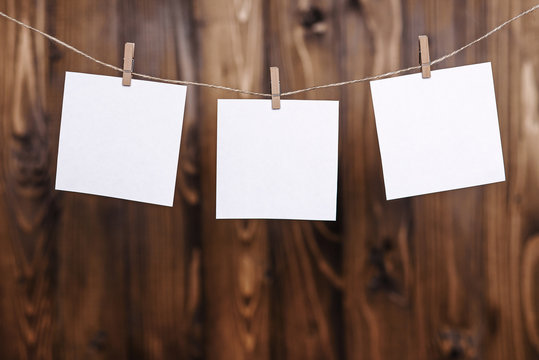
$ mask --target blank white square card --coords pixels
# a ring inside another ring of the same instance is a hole
[[[172,206],[173,202],[179,153],[186,93],[186,87],[149,81],[133,80],[131,87],[122,86],[122,78],[67,72],[66,75],[59,144],[56,189],[118,198],[162,205]]]
[[[478,64],[432,71],[431,78],[423,79],[420,73],[370,82],[375,115],[387,200],[504,181],[505,175],[492,72],[490,63]]]
[[[271,100],[227,100],[219,99],[218,103],[217,142],[216,217],[220,219],[233,218],[300,219],[307,220],[335,220],[336,210],[338,155],[338,122],[339,110],[337,101],[281,100],[281,109],[272,110]]]

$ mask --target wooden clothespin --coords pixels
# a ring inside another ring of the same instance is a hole
[[[431,78],[430,62],[429,45],[428,40],[428,36],[424,35],[419,35],[419,62],[421,66],[422,74],[422,78]]]
[[[134,58],[135,44],[127,42],[126,44],[125,42],[124,53],[123,78],[122,83],[123,86],[131,86],[131,82],[134,65]]]
[[[270,79],[271,83],[272,105],[272,109],[280,109],[280,86],[279,71],[278,67],[270,67]]]

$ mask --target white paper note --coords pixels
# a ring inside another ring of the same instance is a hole
[[[432,71],[430,79],[423,79],[420,73],[370,82],[371,87],[387,200],[504,181],[505,176],[492,72],[490,63],[478,64]]]
[[[56,189],[118,198],[162,205],[172,206],[174,193],[186,94],[186,87],[147,81],[133,80],[131,87],[122,86],[121,78],[69,72],[66,75],[59,144]]]
[[[281,109],[272,110],[271,100],[218,100],[217,140],[217,162],[216,215],[218,219],[237,218],[297,219],[312,220],[335,220],[336,210],[338,155],[338,101],[317,101],[281,100]]]

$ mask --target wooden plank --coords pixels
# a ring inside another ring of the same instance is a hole
[[[125,299],[129,314],[129,358],[144,359],[187,359],[198,358],[202,355],[201,290],[200,251],[199,186],[197,182],[199,167],[197,157],[198,147],[197,90],[191,87],[188,90],[182,140],[177,179],[176,191],[173,208],[128,203],[127,208],[128,219],[126,229],[129,238],[128,249],[128,293]],[[120,10],[123,38],[135,41],[137,45],[136,67],[142,72],[166,78],[195,80],[196,70],[192,6],[190,2],[171,1],[159,3],[146,0],[137,0],[124,5]],[[144,22],[137,21],[139,13],[145,13]]]
[[[511,211],[515,215],[524,218],[520,230],[521,250],[514,262],[520,264],[520,271],[515,271],[515,277],[520,288],[520,302],[516,305],[521,307],[513,316],[519,316],[522,322],[525,358],[539,357],[539,230],[537,226],[539,210],[539,199],[531,194],[539,194],[539,174],[537,170],[539,155],[537,147],[539,136],[539,132],[536,125],[539,118],[539,50],[539,44],[534,40],[539,29],[539,23],[536,15],[532,18],[527,18],[515,27],[514,33],[522,40],[512,43],[513,51],[520,53],[520,66],[510,66],[517,76],[520,71],[520,78],[512,79],[516,84],[512,88],[518,87],[520,97],[512,97],[512,113],[520,110],[519,132],[515,133],[517,125],[509,121],[514,128],[510,130],[510,140],[513,147],[517,147],[516,164],[523,168],[515,174],[513,193],[510,197],[515,210],[520,207],[520,211]],[[517,6],[525,8],[535,5],[532,1],[523,1],[512,8],[511,12],[519,11]],[[515,337],[520,334],[516,332]],[[515,221],[515,225],[520,223]]]
[[[58,288],[57,297],[58,305],[56,322],[59,328],[56,339],[58,358],[126,359],[129,353],[127,338],[129,334],[128,319],[128,277],[127,268],[128,230],[126,201],[66,192],[58,192],[61,217],[58,238],[57,259]],[[52,9],[51,16],[56,20],[48,30],[62,39],[106,62],[121,66],[124,40],[118,37],[118,6],[117,2],[97,3],[90,1],[58,1]],[[51,118],[54,122],[51,138],[57,141],[62,103],[57,100],[62,98],[65,73],[66,70],[118,76],[118,87],[121,86],[121,73],[114,72],[64,49],[51,46],[54,58],[50,71],[48,88],[51,92]]]
[[[9,176],[4,166],[0,166],[0,274],[0,316],[0,343],[6,357],[15,359],[20,356],[19,350],[21,341],[18,329],[17,317],[13,308],[16,285],[14,255],[12,250],[10,230],[12,219],[9,215],[10,207],[6,200],[6,184],[5,179]],[[7,150],[4,144],[9,138],[9,131],[6,133],[6,122],[12,127],[11,115],[12,111],[10,107],[12,92],[6,90],[12,88],[14,81],[13,71],[15,54],[16,31],[15,25],[1,20],[0,25],[0,38],[4,46],[4,51],[0,52],[1,89],[0,94],[0,130],[2,163],[6,157]],[[6,0],[1,0],[0,4],[6,11],[14,11],[14,3],[8,4]]]
[[[531,292],[527,289],[538,287],[536,246],[537,238],[537,211],[539,204],[537,197],[537,148],[538,133],[534,125],[539,117],[537,105],[539,63],[536,58],[539,48],[533,38],[533,32],[538,30],[536,19],[524,18],[509,29],[487,42],[487,54],[492,61],[503,147],[507,181],[503,186],[486,189],[486,213],[484,218],[487,292],[490,326],[485,353],[485,358],[500,359],[510,357],[516,359],[529,359],[539,357],[539,347],[537,341],[538,327],[535,314],[539,308],[537,291]],[[531,1],[504,2],[496,1],[486,8],[488,28],[498,22],[534,5]]]
[[[416,260],[412,256],[412,226],[409,199],[386,202],[373,111],[368,83],[343,88],[343,144],[341,157],[343,237],[343,263],[345,282],[344,317],[345,321],[346,355],[348,359],[419,359],[429,344],[421,343],[418,324],[413,314],[422,313],[415,303],[413,274]],[[364,0],[357,3],[342,2],[340,14],[344,28],[344,41],[342,51],[346,56],[344,63],[344,77],[348,79],[359,78],[417,64],[417,33],[413,40],[401,45],[406,7],[398,1],[376,1]],[[412,61],[408,64],[401,64],[401,54],[409,54]]]
[[[217,98],[229,97],[236,98],[241,96],[237,94],[221,92],[213,89],[201,89],[199,106],[201,157],[202,260],[204,279],[204,348],[206,357],[212,359],[270,359],[269,316],[269,284],[268,280],[269,256],[266,221],[254,221],[215,220],[216,119]],[[267,66],[264,62],[264,32],[263,0],[239,2],[216,2],[212,0],[203,0],[194,2],[197,27],[197,37],[204,40],[199,42],[198,58],[204,66],[200,70],[200,81],[268,92]]]
[[[57,212],[51,177],[53,167],[50,161],[51,151],[49,136],[50,127],[47,115],[48,108],[47,101],[48,91],[46,70],[49,64],[48,48],[45,40],[20,27],[2,21],[1,41],[2,45],[1,60],[0,139],[2,146],[2,177],[0,181],[0,256],[0,291],[2,298],[0,305],[0,318],[2,322],[0,345],[2,358],[28,358],[53,359],[54,311],[56,307],[55,290],[54,258],[56,244]],[[16,17],[21,18],[39,28],[45,28],[49,22],[45,1],[0,1],[0,7]]]
[[[413,215],[414,223],[418,224],[414,242],[417,265],[415,272],[417,287],[415,294],[418,301],[418,309],[423,308],[424,312],[418,320],[421,331],[420,336],[426,344],[431,344],[423,358],[429,358],[440,352],[445,358],[455,352],[465,358],[478,357],[482,352],[483,326],[486,314],[480,311],[485,305],[485,299],[481,287],[484,270],[480,265],[484,259],[480,241],[482,230],[482,187],[471,188],[430,195],[413,199]],[[478,24],[479,14],[473,13],[474,9],[464,13],[450,3],[443,7],[427,6],[429,2],[423,2],[426,9],[424,21],[418,31],[431,34],[431,60],[463,45],[460,41],[469,41],[485,32],[485,22]],[[464,57],[455,57],[444,62],[440,67],[448,67],[466,64]],[[471,24],[475,33],[470,39],[459,39],[458,31],[466,31]],[[478,51],[474,58],[467,61],[476,62],[481,55]],[[472,24],[466,21],[471,14],[476,19]],[[446,24],[451,24],[449,32]]]
[[[275,285],[272,301],[274,352],[279,359],[338,359],[342,357],[342,322],[341,303],[342,279],[340,263],[342,247],[337,232],[338,224],[330,222],[280,221],[274,223],[270,231],[273,256],[275,263]],[[280,67],[281,91],[287,91],[337,81],[340,77],[339,46],[342,35],[338,19],[333,15],[337,9],[333,1],[296,1],[275,0],[267,3],[268,28],[266,38],[269,48],[269,63]],[[340,89],[336,88],[301,94],[293,98],[306,99],[339,100]]]

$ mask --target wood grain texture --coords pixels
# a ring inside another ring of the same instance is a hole
[[[341,244],[336,233],[338,225],[333,223],[294,221],[276,221],[271,224],[270,240],[272,245],[275,270],[275,294],[272,298],[272,306],[275,322],[275,353],[277,358],[298,359],[339,359],[342,355],[342,345],[340,329],[342,328],[341,301],[342,280],[339,267]],[[281,0],[266,3],[268,18],[266,41],[269,45],[270,64],[280,67],[281,91],[308,87],[316,84],[332,82],[339,77],[339,44],[340,31],[333,1],[289,1]],[[328,89],[315,93],[302,94],[294,98],[311,99],[315,96],[321,99],[339,99],[339,89]]]
[[[268,359],[270,355],[269,338],[269,282],[267,276],[269,265],[267,222],[258,220],[238,221],[215,221],[215,201],[202,201],[202,229],[201,234],[204,282],[204,315],[205,319],[204,336],[204,349],[206,357],[214,359]],[[198,26],[199,55],[203,65],[199,68],[201,81],[229,85],[245,89],[261,89],[264,78],[268,87],[267,67],[264,62],[264,35],[263,0],[247,0],[217,3],[212,0],[195,1],[195,15]],[[202,88],[200,92],[200,116],[201,172],[203,176],[201,191],[202,199],[215,199],[216,149],[216,128],[217,98],[229,98],[231,94]]]
[[[2,203],[3,232],[2,237],[2,263],[5,267],[3,287],[2,313],[9,330],[4,340],[11,342],[6,352],[7,356],[24,358],[50,358],[53,350],[54,328],[55,290],[54,257],[57,241],[55,234],[57,227],[55,194],[49,177],[52,172],[51,158],[54,151],[50,143],[47,98],[47,78],[48,54],[46,41],[10,24],[3,24],[3,35],[5,43],[10,45],[3,56],[2,79],[2,125],[1,129],[3,182]],[[18,16],[44,29],[48,23],[45,1],[6,1],[2,5]]]
[[[61,213],[58,250],[58,265],[60,269],[58,273],[58,347],[53,357],[106,359],[129,357],[126,339],[130,330],[126,327],[128,315],[124,300],[128,287],[127,259],[125,255],[129,239],[127,228],[127,203],[104,198],[91,198],[84,195],[59,193]],[[52,10],[52,17],[56,19],[52,32],[69,42],[102,56],[108,61],[122,65],[124,42],[119,33],[120,8],[117,1],[105,2],[58,2]],[[53,48],[55,54],[50,77],[56,81],[51,87],[55,92],[55,98],[61,99],[64,71],[68,70],[95,73],[102,73],[96,64],[91,64],[79,57],[58,48]],[[53,116],[56,131],[59,131],[61,104],[54,102]],[[117,86],[122,86],[119,77]],[[107,41],[102,41],[106,35]]]
[[[57,148],[65,70],[120,76],[4,20],[0,20],[0,316],[0,359],[322,359],[417,360],[448,359],[529,360],[539,357],[539,128],[539,15],[532,14],[432,69],[492,61],[507,181],[503,183],[386,202],[369,85],[365,84],[307,92],[294,99],[340,99],[340,129],[338,218],[336,222],[215,220],[216,100],[238,96],[211,89],[188,88],[174,208],[167,208],[54,190]],[[282,91],[377,74],[418,64],[418,35],[428,34],[432,60],[474,39],[514,15],[534,5],[534,0],[485,0],[464,2],[417,0],[158,0],[71,1],[67,0],[0,0],[1,10],[50,33],[104,61],[121,66],[124,42],[136,43],[135,71],[155,76],[207,82],[270,93],[269,66],[279,66]]]

